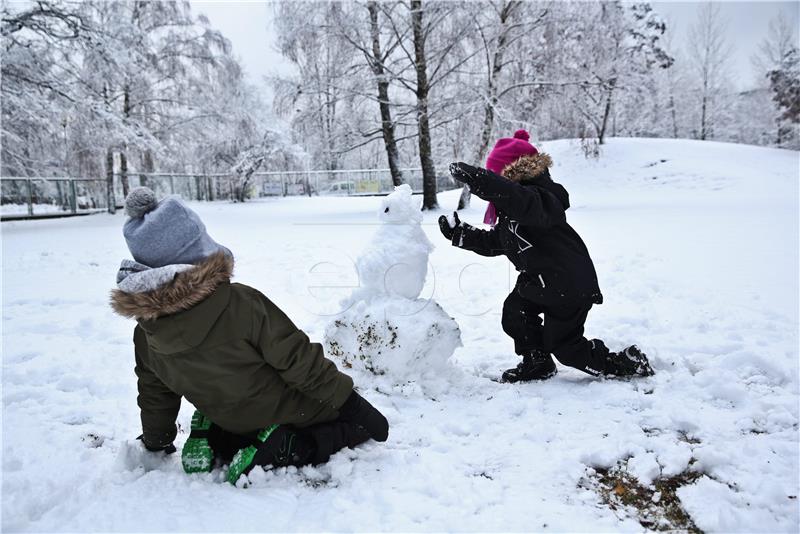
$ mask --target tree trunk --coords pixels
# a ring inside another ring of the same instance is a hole
[[[128,175],[127,157],[126,155],[127,145],[123,143],[120,153],[120,177],[122,185],[124,198],[125,196],[126,199],[130,189]],[[130,94],[129,87],[125,85],[123,99],[123,112],[126,122],[130,115]]]
[[[503,67],[505,52],[507,47],[509,27],[507,22],[519,3],[512,1],[504,5],[499,15],[499,20],[501,28],[489,72],[487,101],[484,110],[484,118],[480,143],[474,163],[480,166],[486,156],[492,138],[495,109],[498,102],[497,89],[497,82]]]
[[[124,149],[120,154],[120,176],[121,182],[123,189],[123,196],[127,198],[129,191],[130,187],[129,186],[128,173],[127,158]]]
[[[707,113],[707,98],[704,93],[702,100],[701,115],[701,126],[700,139],[705,140],[707,136],[707,123],[706,125],[707,117],[706,119]]]
[[[333,81],[334,77],[331,71],[331,65],[333,61],[331,54],[331,43],[326,40],[325,52],[326,56],[325,63],[326,74],[325,78],[326,90],[324,91],[325,107],[325,111],[323,119],[325,126],[325,136],[327,152],[327,159],[326,168],[331,171],[339,169],[339,157],[336,153],[336,143],[334,137],[334,130],[337,122],[336,111],[336,106],[337,100],[336,93],[337,89]],[[338,8],[335,4],[331,4],[333,10]],[[331,180],[335,180],[335,175],[331,173]]]
[[[615,86],[617,80],[613,79],[610,82],[610,87],[607,93],[605,107],[601,125],[598,134],[598,144],[602,146],[605,142],[605,136],[612,105],[612,99]]]
[[[114,155],[113,146],[107,147],[105,166],[106,168],[107,194],[107,209],[109,213],[114,214],[116,213],[116,203],[114,185]],[[107,82],[103,88],[103,98],[106,106],[107,112],[111,112],[110,104],[108,98],[109,88]]]
[[[489,86],[489,98],[484,109],[484,119],[481,134],[480,143],[473,163],[478,166],[483,166],[483,162],[487,154],[493,131],[494,110],[498,100],[496,96],[496,88],[494,79],[495,69],[493,69],[493,73],[490,77]],[[468,186],[465,184],[462,190],[457,208],[459,210],[469,207],[471,198],[471,193]],[[497,74],[501,70],[502,64],[500,68],[496,68]],[[497,53],[494,58],[497,60]]]
[[[150,149],[146,149],[142,157],[142,168],[144,173],[154,173],[154,162],[152,152]],[[145,174],[140,174],[139,178],[140,186],[144,187],[148,187],[148,176]]]
[[[415,58],[415,66],[417,81],[416,95],[417,99],[417,114],[419,135],[418,137],[420,158],[423,177],[423,210],[438,209],[436,171],[433,163],[428,113],[428,99],[429,87],[428,83],[423,22],[422,0],[411,0],[411,11]]]
[[[112,214],[116,214],[116,204],[114,186],[114,154],[112,148],[108,147],[106,155],[106,169],[107,191],[107,196],[108,212]]]
[[[495,109],[498,102],[497,89],[497,81],[504,64],[503,60],[507,45],[509,28],[507,23],[514,10],[519,4],[514,0],[503,5],[499,15],[501,30],[497,40],[497,46],[489,70],[487,100],[484,109],[484,117],[479,146],[473,163],[478,166],[482,166],[492,139]],[[457,209],[460,210],[469,207],[471,196],[469,188],[465,185],[460,196]]]
[[[367,3],[370,20],[370,30],[372,42],[372,69],[377,81],[377,86],[383,138],[393,185],[397,186],[404,183],[403,177],[398,164],[399,156],[395,135],[395,128],[391,113],[389,95],[389,82],[385,72],[380,42],[380,30],[378,22],[378,8],[375,1],[371,1]]]
[[[676,116],[676,111],[675,107],[674,96],[670,95],[670,102],[671,114],[673,130],[673,138],[678,139],[678,132]]]
[[[471,192],[468,186],[465,184],[462,189],[461,193],[459,197],[459,201],[457,206],[457,210],[467,209],[470,205],[471,199]]]
[[[497,98],[495,94],[490,94],[489,101],[487,101],[484,111],[484,119],[481,134],[480,144],[477,150],[474,163],[479,166],[484,159],[485,159],[492,136],[493,132],[493,128],[494,110],[497,103]],[[494,92],[493,82],[490,82],[490,91]]]

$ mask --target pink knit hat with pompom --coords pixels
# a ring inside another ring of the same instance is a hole
[[[526,130],[520,129],[515,132],[512,138],[502,138],[498,140],[487,158],[486,165],[487,169],[497,174],[502,174],[505,167],[513,163],[521,157],[538,154],[538,149],[529,143],[530,136]],[[496,225],[497,215],[494,205],[490,202],[487,207],[483,223]]]

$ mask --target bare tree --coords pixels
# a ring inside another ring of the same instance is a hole
[[[381,120],[381,128],[389,166],[393,183],[396,187],[404,182],[399,166],[399,156],[395,134],[395,127],[392,117],[389,95],[389,76],[384,64],[393,51],[398,42],[384,51],[381,48],[381,34],[379,22],[379,10],[376,1],[369,1],[367,5],[370,23],[370,34],[372,46],[372,55],[367,58],[376,80]]]
[[[798,62],[800,58],[795,30],[784,17],[780,16],[770,21],[768,35],[762,42],[757,53],[752,58],[753,65],[764,81],[768,82],[773,102],[772,122],[774,123],[774,141],[777,146],[793,147],[792,141],[798,137],[797,124],[800,120],[800,73],[798,73]]]
[[[352,104],[353,94],[347,87],[353,82],[353,74],[363,70],[364,65],[356,63],[352,48],[339,31],[332,31],[332,21],[345,19],[342,13],[344,6],[339,2],[321,3],[301,3],[286,2],[276,4],[278,43],[279,51],[296,67],[296,74],[276,77],[271,80],[276,95],[272,106],[277,113],[289,119],[295,132],[302,138],[306,149],[318,166],[326,170],[339,169],[341,160],[351,142],[352,122],[358,119],[356,114],[347,112],[347,106]]]
[[[723,18],[718,4],[709,2],[699,9],[698,18],[689,31],[689,53],[698,89],[700,110],[697,137],[702,140],[714,137],[721,107],[720,102],[726,81],[728,64],[732,53],[732,46],[726,41],[727,23]]]
[[[396,2],[380,4],[374,0],[370,0],[361,8],[361,4],[352,4],[356,8],[348,11],[342,10],[336,11],[336,17],[328,28],[342,40],[363,56],[374,81],[377,94],[376,100],[380,115],[380,127],[379,132],[382,137],[393,185],[397,186],[404,182],[400,166],[400,155],[397,142],[396,125],[392,111],[393,105],[389,94],[392,79],[395,75],[391,68],[392,57],[401,42],[402,37],[383,31],[382,20],[392,16],[392,11],[400,5]],[[348,84],[341,89],[351,97],[363,96],[361,84]],[[358,142],[354,148],[358,148],[375,139],[376,132],[369,129],[361,134],[364,140]],[[367,30],[362,32],[360,21],[361,15],[366,10]],[[388,38],[384,44],[381,36],[388,33]],[[358,76],[358,72],[354,70],[353,75]]]
[[[526,37],[530,37],[535,28],[548,16],[548,8],[541,9],[535,14],[523,12],[523,4],[518,0],[501,0],[497,2],[487,2],[488,8],[485,12],[488,17],[475,16],[476,33],[480,40],[480,61],[485,69],[485,88],[482,124],[478,145],[472,158],[475,165],[482,165],[494,134],[496,110],[501,97],[514,90],[523,89],[523,85],[502,86],[501,74],[517,61],[532,61],[526,54],[510,54],[510,48]],[[459,210],[469,206],[470,198],[469,188],[465,185],[462,190],[458,205]],[[523,16],[516,18],[521,11]]]
[[[773,69],[783,61],[786,56],[793,48],[797,48],[797,37],[795,29],[784,16],[778,16],[770,21],[767,35],[760,44],[757,52],[750,58],[756,71],[760,73],[764,73]]]
[[[418,137],[420,161],[422,169],[423,181],[423,210],[438,209],[436,172],[432,157],[429,119],[428,112],[429,85],[427,70],[427,59],[425,49],[427,37],[423,19],[424,15],[422,0],[410,0],[410,10],[413,32],[414,54],[414,65],[416,73],[416,105],[419,133]]]
[[[155,171],[157,159],[162,171],[182,171],[190,168],[200,145],[207,151],[215,143],[208,138],[228,129],[242,114],[231,106],[242,105],[250,116],[262,105],[236,95],[252,95],[254,90],[244,84],[239,65],[230,55],[229,42],[202,17],[193,16],[188,2],[143,1],[127,2],[40,0],[32,3],[2,4],[2,144],[2,171],[4,175],[41,175],[64,174],[106,178],[105,192],[94,192],[107,198],[109,211],[115,210],[115,192],[120,180],[124,194],[129,188],[129,177]],[[218,162],[227,171],[238,157],[235,153],[230,163]],[[238,145],[242,151],[253,143],[251,139]],[[261,134],[256,131],[251,138],[258,139]]]

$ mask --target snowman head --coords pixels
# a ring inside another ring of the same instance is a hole
[[[414,200],[412,196],[412,190],[408,183],[395,187],[395,191],[387,196],[382,201],[379,216],[380,220],[385,223],[398,224],[420,223],[422,219],[419,202]]]

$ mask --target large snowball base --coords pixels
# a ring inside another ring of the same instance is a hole
[[[385,298],[378,300],[357,302],[328,325],[325,334],[325,346],[327,355],[341,361],[344,368],[381,377],[393,385],[415,382],[421,385],[428,382],[441,380],[442,376],[454,373],[448,361],[456,349],[461,346],[460,330],[456,322],[436,302],[421,299]]]

